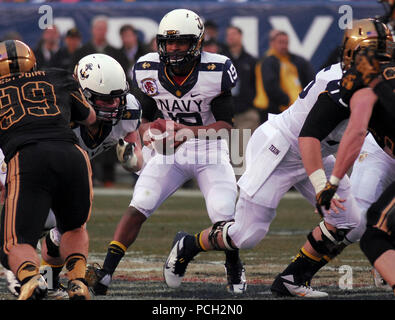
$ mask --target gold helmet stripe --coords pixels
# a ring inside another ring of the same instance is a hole
[[[10,73],[18,73],[20,70],[18,61],[17,56],[18,58],[17,49],[15,43],[16,42],[12,40],[9,40],[5,41],[5,43],[6,48],[8,57],[10,60],[9,66],[10,70]]]
[[[378,40],[377,49],[380,50],[380,51],[385,50],[386,45],[386,41],[387,35],[382,23],[376,20],[373,20],[376,30],[378,34]]]

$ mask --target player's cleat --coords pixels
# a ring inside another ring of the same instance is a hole
[[[379,273],[375,268],[372,268],[371,270],[372,278],[373,276],[374,285],[378,288],[384,289],[387,290],[392,290],[392,289],[382,277]]]
[[[176,234],[173,242],[171,251],[164,265],[163,270],[164,277],[167,285],[171,288],[177,288],[180,286],[188,265],[188,264],[192,259],[192,255],[188,253],[188,248],[184,245],[186,237],[193,237],[187,233],[181,231]]]
[[[18,297],[20,293],[20,290],[21,286],[19,282],[13,272],[10,270],[5,269],[5,274],[6,278],[7,288],[11,294],[12,294],[16,297]]]
[[[111,282],[112,278],[111,274],[106,273],[98,264],[93,264],[95,265],[88,265],[86,270],[85,279],[88,285],[92,290],[95,295],[106,295],[109,286]]]
[[[246,279],[245,270],[240,260],[238,260],[236,264],[225,263],[225,269],[227,277],[227,290],[232,293],[244,293],[247,289],[247,283]]]
[[[83,279],[72,279],[74,280],[69,280],[67,290],[68,295],[70,300],[90,300],[90,295],[88,287],[86,281]]]
[[[20,295],[19,293],[18,300],[40,300],[44,298],[46,296],[48,289],[47,283],[40,273],[32,277],[25,283],[21,286]]]
[[[271,290],[272,294],[278,297],[292,297],[315,298],[322,298],[329,297],[327,293],[313,289],[308,283],[304,284],[298,284],[294,282],[294,278],[292,274],[286,275],[279,274],[275,279],[271,286]]]

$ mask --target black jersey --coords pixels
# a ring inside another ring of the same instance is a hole
[[[374,137],[378,145],[382,148],[391,151],[393,156],[395,156],[395,76],[395,62],[386,63],[382,68],[382,72],[383,80],[374,90],[378,97],[378,99],[373,108],[373,111],[368,125],[368,129]],[[355,70],[350,69],[343,77],[341,84],[341,95],[345,105],[348,109],[349,101],[353,93],[362,87],[362,86],[354,82],[355,76],[354,78]]]
[[[77,83],[68,71],[58,69],[12,74],[0,78],[0,147],[4,152],[6,163],[10,160],[18,149],[25,145],[43,140],[50,141],[66,141],[74,143],[79,143],[69,124],[71,120],[85,120],[89,114],[89,107],[83,98]]]

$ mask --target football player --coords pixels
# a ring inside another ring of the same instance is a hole
[[[280,291],[284,286],[288,287],[288,278],[300,278],[310,283],[313,275],[328,262],[336,256],[348,245],[359,240],[362,235],[366,222],[363,211],[378,198],[380,190],[384,190],[395,176],[395,162],[385,154],[370,135],[365,140],[366,129],[361,138],[362,143],[365,141],[365,150],[374,151],[374,155],[364,154],[354,167],[351,178],[351,196],[341,196],[334,193],[332,203],[328,204],[323,209],[322,205],[317,205],[317,209],[326,219],[322,222],[309,234],[306,242],[302,247],[298,255],[284,271],[278,275],[272,286],[272,291]],[[343,77],[341,88],[338,84],[322,94],[319,99],[307,117],[299,135],[299,146],[304,166],[316,193],[317,201],[321,203],[322,191],[328,180],[328,171],[323,163],[320,143],[323,138],[334,132],[343,133],[349,118],[349,92],[345,92],[345,88],[351,86],[355,89],[361,85],[355,78],[355,73],[351,67],[354,62],[357,53],[363,48],[371,46],[377,49],[381,57],[387,61],[391,58],[393,45],[392,36],[386,25],[374,19],[364,19],[353,22],[353,28],[345,31],[343,43],[342,58],[342,66],[344,70],[348,70]],[[352,202],[356,202],[359,208],[360,222],[353,230],[339,226],[335,228],[328,218],[334,215],[344,214],[347,219],[348,214],[344,207]],[[338,185],[341,180],[330,177],[329,182]],[[339,144],[339,139],[333,139],[331,143]]]
[[[117,144],[117,154],[120,162],[125,169],[131,172],[137,172],[142,168],[143,158],[141,151],[141,141],[138,131],[141,120],[141,110],[140,105],[133,95],[129,93],[129,88],[124,71],[118,62],[110,56],[103,54],[91,54],[81,59],[75,68],[74,75],[87,102],[92,106],[96,113],[96,121],[88,126],[72,123],[73,130],[79,141],[79,145],[88,153],[90,160]],[[46,223],[47,234],[42,243],[41,253],[44,266],[52,268],[50,272],[55,291],[52,295],[61,298],[62,294],[59,279],[59,275],[63,268],[64,262],[60,256],[59,247],[61,234],[56,226],[56,221],[51,210]],[[18,283],[7,273],[8,288],[14,295],[18,295]]]
[[[393,104],[395,97],[394,91],[395,85],[395,62],[383,60],[383,53],[380,49],[384,45],[373,45],[359,52],[355,59],[355,66],[344,75],[342,82],[341,93],[344,101],[349,102],[349,122],[340,143],[335,164],[330,178],[317,196],[317,206],[330,206],[338,185],[338,180],[342,178],[351,167],[361,150],[367,130],[372,133],[373,138],[387,156],[384,161],[379,162],[380,166],[374,165],[372,171],[369,166],[364,170],[358,169],[359,174],[366,177],[358,179],[360,183],[368,183],[379,186],[378,191],[386,190],[377,202],[370,207],[367,213],[367,229],[362,238],[360,244],[363,251],[373,265],[394,290],[395,281],[392,272],[395,261],[393,252],[394,246],[392,235],[395,219],[394,210],[395,152],[395,131],[394,127],[395,115]],[[378,178],[382,178],[379,183],[375,182]],[[364,219],[364,225],[366,229],[366,219]],[[367,153],[367,157],[373,155]],[[362,187],[366,190],[370,188]]]
[[[58,227],[63,233],[59,251],[67,270],[68,285],[67,289],[70,299],[90,299],[89,291],[84,280],[89,243],[88,234],[84,226],[90,215],[92,200],[92,191],[91,168],[87,154],[78,145],[78,141],[69,126],[70,120],[77,120],[87,125],[93,123],[96,118],[93,108],[84,101],[74,80],[68,77],[64,71],[56,70],[36,70],[36,59],[31,49],[21,41],[9,40],[0,43],[0,103],[1,107],[0,124],[0,147],[4,154],[7,165],[7,174],[5,186],[5,199],[1,219],[1,246],[0,253],[2,265],[14,273],[21,285],[18,300],[43,299],[47,292],[47,284],[39,272],[39,258],[36,252],[36,247],[51,206],[57,219]]]
[[[304,88],[296,102],[289,109],[278,115],[272,116],[254,132],[247,146],[246,153],[246,171],[238,182],[240,194],[236,207],[235,221],[222,226],[216,225],[201,232],[200,241],[207,250],[227,247],[243,249],[253,248],[264,238],[275,215],[278,204],[285,193],[293,186],[311,203],[315,205],[317,192],[322,190],[316,186],[315,175],[307,174],[302,159],[303,152],[299,148],[299,135],[307,119],[312,117],[315,109],[326,110],[335,115],[335,119],[325,118],[325,123],[312,127],[325,130],[317,140],[318,153],[324,176],[328,176],[332,169],[335,161],[333,154],[337,151],[337,147],[347,123],[346,119],[342,120],[337,113],[343,114],[339,93],[339,84],[347,56],[343,56],[342,62],[328,67],[318,72],[314,80]],[[360,218],[360,210],[351,192],[349,177],[345,176],[340,182],[337,192],[341,199],[336,200],[342,210],[333,204],[330,213],[324,216],[319,228],[310,233],[308,237],[308,244],[304,246],[289,268],[276,278],[271,287],[272,292],[281,296],[302,296],[308,298],[326,297],[327,293],[313,289],[310,284],[312,276],[329,258],[329,254],[334,255],[337,242],[341,242],[347,233],[358,225]],[[375,28],[373,23],[368,20],[354,21],[355,30],[362,28],[362,32],[358,37],[357,47],[345,41],[348,37],[344,38],[343,44],[348,55],[353,56],[363,41],[371,42],[378,41],[377,33],[371,33],[371,29],[366,30],[366,23],[371,27]],[[319,244],[321,253],[316,256],[311,253],[311,242]],[[330,236],[324,243],[321,238],[323,233]],[[342,199],[347,199],[346,203]]]
[[[158,110],[163,114],[163,120],[156,120],[155,125],[162,123],[162,129],[167,128],[166,132],[174,137],[175,150],[173,154],[164,154],[157,152],[145,165],[135,186],[133,197],[129,206],[117,227],[102,268],[101,269],[89,268],[87,278],[91,278],[94,292],[98,294],[106,294],[112,276],[127,249],[135,240],[142,225],[167,198],[191,178],[195,178],[204,196],[209,217],[213,223],[225,224],[234,218],[234,209],[237,193],[236,179],[229,159],[227,142],[223,139],[218,139],[218,132],[232,129],[233,106],[231,88],[235,86],[237,79],[237,72],[230,59],[222,55],[202,52],[204,28],[201,18],[194,12],[184,9],[176,9],[165,15],[159,25],[157,36],[158,52],[148,54],[140,58],[134,66],[133,84],[143,109],[141,132],[149,132]],[[183,244],[196,241],[195,237],[190,238],[178,233],[174,241],[174,259],[166,263],[164,274],[167,285],[173,288],[180,286],[187,265],[203,248],[198,247],[191,250],[185,250]],[[245,272],[237,250],[225,250],[226,258],[225,264],[229,290],[233,292],[244,292],[246,288]],[[213,132],[213,138],[207,135],[200,139],[199,132]],[[188,140],[182,135],[188,132]]]

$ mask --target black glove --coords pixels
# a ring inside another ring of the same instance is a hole
[[[325,186],[316,196],[316,207],[320,215],[323,217],[324,215],[321,207],[324,206],[326,210],[330,210],[331,201],[335,194],[338,188],[338,186],[332,184],[328,181]]]

